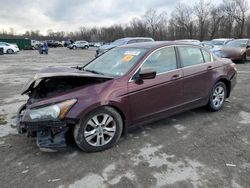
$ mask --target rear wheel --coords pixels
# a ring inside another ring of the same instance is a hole
[[[119,113],[114,109],[110,107],[103,107],[98,109],[97,109],[92,112],[88,115],[78,124],[74,127],[74,137],[75,141],[79,148],[83,150],[84,151],[91,152],[95,152],[105,150],[112,147],[115,143],[116,144],[120,137],[122,132],[123,126],[123,122],[121,117]]]
[[[14,52],[12,49],[8,49],[7,52],[9,54],[13,54]]]
[[[217,82],[213,88],[213,89],[210,95],[208,104],[207,105],[209,109],[209,110],[213,111],[217,111],[221,109],[225,101],[227,94],[227,90],[225,84],[222,82]]]

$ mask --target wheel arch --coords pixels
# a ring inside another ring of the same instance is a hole
[[[113,102],[109,102],[111,103],[107,103],[101,104],[99,103],[95,105],[93,105],[90,107],[86,109],[78,115],[78,119],[82,119],[83,118],[90,113],[91,113],[97,109],[99,108],[110,107],[116,110],[120,115],[122,119],[123,123],[123,127],[122,134],[126,134],[128,126],[129,119],[128,115],[125,111],[125,109],[123,109],[119,103]]]

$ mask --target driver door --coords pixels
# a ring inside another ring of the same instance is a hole
[[[146,121],[156,115],[165,114],[166,111],[174,108],[178,106],[182,103],[183,94],[182,89],[182,77],[183,75],[182,70],[178,69],[176,57],[175,48],[173,47],[167,47],[157,50],[150,55],[138,71],[149,69],[156,71],[156,77],[153,79],[146,79],[139,83],[132,79],[128,84],[130,110],[133,124],[140,123],[138,122]]]

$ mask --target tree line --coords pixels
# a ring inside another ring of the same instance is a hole
[[[101,41],[106,42],[110,42],[123,37],[136,37],[140,36],[147,37],[151,37],[157,40],[195,39],[202,40],[210,40],[214,38],[250,38],[250,16],[248,0],[224,0],[219,4],[215,4],[207,0],[199,0],[196,4],[190,5],[183,3],[179,3],[171,13],[164,12],[159,12],[155,9],[152,8],[148,10],[139,18],[134,18],[128,23],[124,25],[117,24],[107,27],[94,27],[90,28],[82,26],[76,31],[67,33],[63,31],[55,32],[49,29],[46,36],[40,34],[39,30],[33,31],[26,31],[22,36],[15,36],[12,28],[9,32],[5,31],[0,32],[0,38],[4,38],[22,37],[39,40],[43,40],[52,39],[61,41],[70,39],[75,40],[84,40],[96,42]]]

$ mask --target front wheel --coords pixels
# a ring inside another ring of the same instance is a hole
[[[7,52],[9,54],[13,54],[14,52],[12,49],[8,49]]]
[[[217,111],[221,109],[225,101],[227,94],[227,90],[225,84],[222,82],[217,82],[213,88],[213,89],[210,95],[208,104],[207,105],[209,109],[209,110],[213,111]]]
[[[87,152],[95,152],[105,150],[112,147],[112,146],[116,144],[120,137],[122,132],[123,126],[123,122],[121,117],[119,113],[114,109],[110,107],[102,107],[100,108],[95,110],[85,117],[79,124],[75,125],[73,135],[74,133],[74,139],[79,148]]]

